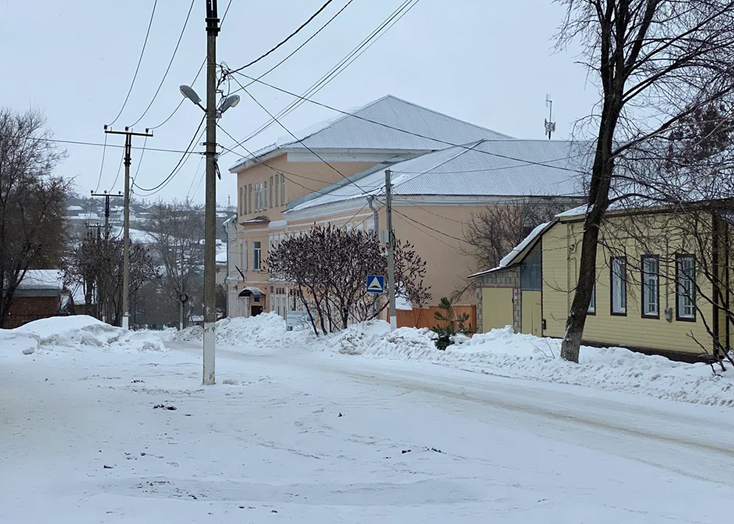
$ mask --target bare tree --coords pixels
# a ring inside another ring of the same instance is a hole
[[[467,251],[474,259],[479,269],[487,269],[497,267],[504,256],[517,245],[537,226],[553,219],[555,215],[577,204],[570,200],[560,200],[553,198],[525,198],[511,203],[488,206],[479,213],[473,214],[464,231],[464,237],[469,247]]]
[[[65,266],[65,279],[67,283],[75,283],[84,285],[86,289],[96,289],[97,301],[97,315],[104,318],[112,325],[121,325],[122,316],[123,274],[123,241],[118,239],[88,238],[69,253]],[[139,244],[131,244],[130,249],[130,270],[129,289],[131,302],[134,310],[139,298],[139,292],[146,283],[158,277],[157,270],[147,248]]]
[[[599,114],[587,121],[597,139],[589,185],[588,204],[580,260],[580,274],[567,322],[561,352],[564,359],[577,362],[593,286],[600,226],[612,200],[610,196],[614,177],[623,180],[634,170],[635,162],[643,158],[646,144],[671,131],[690,115],[729,96],[734,88],[734,76],[731,68],[734,61],[734,2],[725,0],[557,0],[568,8],[559,36],[559,46],[576,39],[582,43],[587,66],[595,75],[600,87]]]
[[[165,293],[178,309],[179,297],[183,294],[189,295],[188,312],[197,311],[203,300],[204,228],[204,215],[202,207],[187,200],[168,203],[158,203],[150,209],[150,217],[143,226],[153,238],[155,243],[154,248],[166,271],[161,281]]]
[[[51,137],[43,116],[38,111],[30,110],[19,114],[7,109],[0,109],[0,328],[4,323],[11,308],[16,290],[30,268],[57,268],[64,246],[64,227],[65,203],[69,188],[67,181],[50,175],[63,155],[47,138]]]
[[[266,263],[272,277],[294,284],[300,289],[298,294],[316,334],[333,332],[347,327],[350,321],[361,321],[376,318],[388,304],[384,296],[366,292],[366,282],[368,275],[387,275],[387,258],[374,234],[330,226],[313,228],[307,234],[290,237],[272,249]],[[419,307],[431,297],[424,283],[426,264],[407,242],[396,241],[395,258],[396,281],[399,285],[398,293]]]

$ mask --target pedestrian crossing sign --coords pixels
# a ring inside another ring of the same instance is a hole
[[[372,293],[383,293],[385,289],[384,282],[384,276],[374,275],[367,276],[366,288],[367,292]]]

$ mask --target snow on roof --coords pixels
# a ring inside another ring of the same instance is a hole
[[[137,229],[131,228],[129,230],[130,241],[133,243],[146,244],[152,244],[156,242],[155,237],[149,232]],[[111,228],[111,237],[117,237],[122,238],[123,232],[123,227],[116,226]]]
[[[255,152],[254,156],[258,158],[280,149],[302,150],[307,148],[314,149],[407,151],[432,151],[446,148],[447,144],[461,144],[483,139],[502,140],[512,137],[434,111],[406,101],[391,95],[387,95],[347,114],[322,122],[296,134],[299,141],[290,136],[280,139],[273,144]],[[242,159],[230,168],[230,172],[236,172],[247,165],[252,158],[248,157]]]
[[[83,207],[81,206],[75,205],[71,205],[67,207],[67,211],[79,212],[83,211]]]
[[[448,148],[394,164],[390,167],[393,172],[393,193],[397,196],[419,195],[524,196],[580,196],[582,192],[581,180],[588,160],[585,145],[567,141],[525,140],[508,139],[504,140],[483,140],[456,147]],[[320,205],[361,197],[367,194],[384,194],[384,166],[379,165],[352,177],[353,183],[340,182],[324,189],[321,195],[298,202],[290,211],[298,211]]]
[[[28,290],[35,290],[44,289],[63,290],[63,274],[62,270],[52,269],[46,270],[28,270],[19,285],[17,289]]]
[[[554,222],[547,222],[538,225],[516,246],[504,257],[500,261],[498,266],[489,270],[478,272],[469,276],[469,278],[475,277],[503,269],[510,266],[528,246],[541,236]]]

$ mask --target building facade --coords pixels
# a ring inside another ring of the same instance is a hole
[[[300,309],[296,294],[287,283],[272,279],[265,264],[270,249],[287,237],[317,226],[332,225],[365,230],[385,229],[385,171],[389,169],[393,188],[393,225],[396,237],[409,241],[427,264],[427,281],[435,303],[466,288],[466,277],[475,270],[464,241],[464,230],[473,215],[492,205],[512,205],[520,199],[565,198],[573,208],[580,193],[577,171],[570,166],[573,146],[567,142],[520,140],[388,96],[314,129],[297,140],[281,141],[240,161],[229,170],[237,176],[238,196],[237,218],[229,225],[229,311],[231,316],[252,316],[268,310],[285,316]],[[465,293],[454,305],[474,307],[476,303],[473,293]]]

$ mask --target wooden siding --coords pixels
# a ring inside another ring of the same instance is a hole
[[[596,282],[596,314],[588,316],[583,340],[595,343],[699,354],[703,352],[697,341],[713,353],[712,341],[699,314],[694,322],[676,320],[675,269],[674,264],[662,261],[674,259],[676,253],[685,248],[700,256],[684,239],[667,236],[666,252],[648,252],[635,241],[620,234],[611,233],[606,238],[613,246],[614,254],[624,253],[627,258],[627,291],[626,316],[611,315],[611,294],[609,260],[612,254],[608,248],[600,246],[597,257]],[[566,320],[578,275],[578,261],[583,223],[559,222],[543,236],[543,314],[546,321],[545,336],[563,337]],[[659,318],[648,318],[641,315],[641,292],[640,257],[645,254],[661,255],[659,286]],[[653,238],[657,229],[666,227],[663,214],[646,218],[644,230]],[[622,218],[612,218],[605,227],[607,232],[623,230]],[[711,283],[697,272],[697,281],[703,293],[711,296]],[[710,312],[710,306],[698,295],[696,305]],[[672,308],[672,321],[666,320],[665,308]]]

